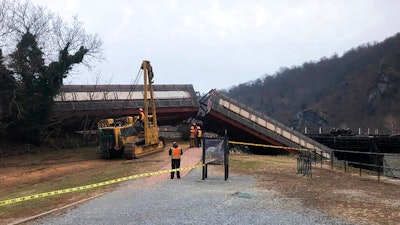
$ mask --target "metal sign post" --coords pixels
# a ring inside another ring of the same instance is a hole
[[[226,137],[222,138],[203,138],[203,148],[202,161],[204,165],[203,167],[202,180],[206,180],[207,176],[208,165],[219,165],[223,164],[224,166],[225,180],[227,180],[228,179],[229,157],[228,158],[229,152],[228,139],[229,138]]]

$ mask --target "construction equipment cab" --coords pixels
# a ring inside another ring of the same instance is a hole
[[[163,150],[165,144],[163,138],[159,137],[159,130],[157,125],[157,121],[153,85],[154,74],[150,62],[145,60],[141,66],[141,71],[143,71],[144,82],[143,87],[143,104],[142,108],[144,113],[144,118],[142,118],[142,123],[139,119],[139,116],[130,116],[113,119],[103,119],[98,122],[98,126],[100,138],[100,153],[102,158],[110,158],[123,157],[127,159],[139,158],[150,154],[158,152]]]

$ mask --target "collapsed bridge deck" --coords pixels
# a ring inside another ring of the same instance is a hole
[[[231,140],[249,142],[254,142],[298,148],[305,148],[314,150],[319,154],[329,157],[331,149],[261,113],[215,90],[211,91],[201,98],[194,90],[192,85],[154,85],[154,90],[157,113],[157,117],[160,125],[176,125],[191,118],[203,119],[205,128],[209,131],[221,134],[221,131],[227,130]],[[64,85],[60,93],[55,99],[54,111],[56,117],[65,119],[73,117],[90,118],[95,121],[107,117],[119,117],[137,114],[139,108],[143,107],[143,86],[139,85]]]

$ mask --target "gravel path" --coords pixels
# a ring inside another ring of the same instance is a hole
[[[299,202],[294,199],[283,198],[273,191],[256,189],[256,179],[249,175],[240,175],[230,174],[229,180],[225,181],[221,166],[210,166],[208,179],[201,181],[201,168],[194,169],[179,180],[168,179],[169,174],[160,175],[131,181],[124,184],[120,189],[63,212],[56,215],[51,215],[36,221],[32,224],[49,224],[53,225],[62,224],[83,224],[87,225],[114,224],[210,224],[300,224],[352,224],[347,222],[330,218],[322,213],[302,208]]]

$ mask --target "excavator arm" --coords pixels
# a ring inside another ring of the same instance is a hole
[[[143,69],[144,83],[144,110],[145,116],[144,121],[145,143],[145,145],[150,145],[155,144],[159,142],[158,129],[156,111],[154,95],[153,82],[154,75],[152,67],[149,61],[144,60],[142,64],[141,69]],[[150,115],[151,110],[151,117]]]
[[[111,158],[124,156],[125,159],[139,158],[163,150],[164,146],[164,142],[162,138],[159,137],[159,133],[157,121],[155,102],[153,86],[154,73],[149,61],[144,60],[140,67],[143,71],[144,81],[143,91],[144,109],[143,127],[137,127],[133,117],[128,117],[113,119],[104,119],[99,121],[98,125],[101,142],[100,145],[100,152],[103,158]]]

